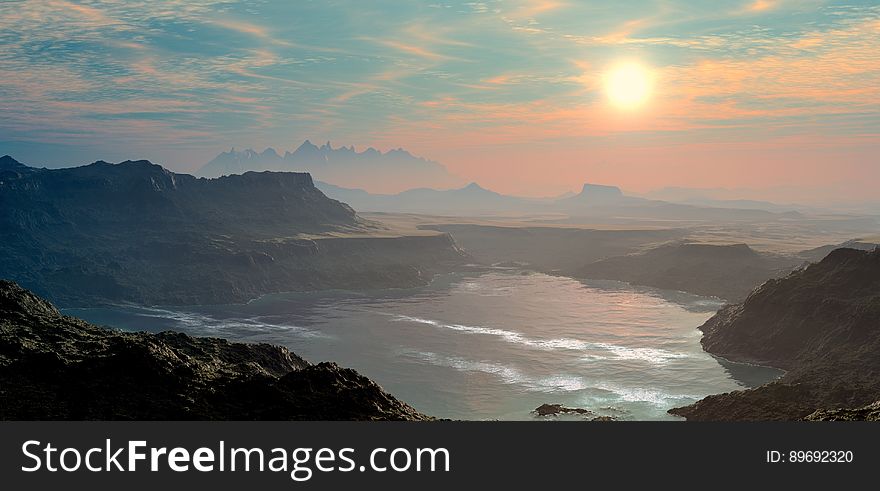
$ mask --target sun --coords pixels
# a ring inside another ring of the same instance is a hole
[[[614,66],[607,72],[604,78],[604,88],[609,101],[616,107],[626,110],[633,110],[645,104],[651,95],[653,77],[650,71],[641,64],[634,62],[625,62]]]

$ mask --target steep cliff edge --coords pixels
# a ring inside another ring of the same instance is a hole
[[[800,263],[799,259],[757,252],[745,244],[722,245],[685,242],[674,242],[633,254],[605,258],[586,265],[572,274],[577,277],[624,281],[633,284],[665,289],[684,291],[700,295],[716,296],[732,302],[741,301],[755,288],[770,278],[785,274]]]
[[[750,295],[743,303],[726,307],[699,328],[705,333],[701,342],[706,351],[731,360],[763,364],[786,369],[787,373],[780,380],[755,389],[710,396],[690,406],[674,409],[669,412],[694,420],[789,420],[805,418],[816,411],[864,406],[880,399],[880,259],[880,250],[864,251],[843,248],[833,251],[823,260],[782,278],[768,281]]]
[[[194,338],[184,334],[168,332],[158,334],[121,332],[96,326],[75,318],[61,315],[51,304],[11,282],[0,280],[0,420],[413,420],[430,419],[382,390],[378,385],[354,371],[329,363],[311,364],[284,348],[265,344],[230,343],[217,338]]]
[[[267,293],[302,290],[407,287],[426,284],[433,274],[463,262],[463,255],[448,235],[424,237],[392,237],[380,224],[361,219],[348,205],[324,196],[306,173],[262,172],[208,179],[174,173],[147,161],[129,161],[118,164],[100,162],[80,167],[61,169],[35,169],[4,157],[0,182],[0,277],[8,278],[65,307],[124,302],[147,304],[208,304],[242,302]]]

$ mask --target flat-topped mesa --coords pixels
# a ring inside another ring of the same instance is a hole
[[[329,289],[401,288],[425,285],[436,274],[462,262],[464,256],[446,236],[389,236],[380,224],[361,219],[349,205],[327,197],[316,187],[310,173],[262,171],[209,179],[174,173],[143,159],[113,164],[101,161],[85,166],[61,169],[0,170],[0,276],[31,286],[51,300],[67,306],[91,306],[108,303],[131,302],[142,304],[213,304],[246,301],[267,293]]]
[[[209,180],[228,183],[246,182],[252,185],[264,183],[276,184],[283,187],[292,187],[315,188],[314,181],[310,173],[306,172],[290,172],[268,171],[249,171],[239,175],[235,174],[216,178]]]
[[[582,188],[580,195],[584,197],[603,199],[618,198],[624,196],[619,187],[614,186],[585,183]]]
[[[348,229],[359,227],[361,222],[349,206],[328,198],[315,186],[309,173],[255,172],[214,179],[196,178],[187,174],[178,174],[145,160],[130,160],[116,164],[99,161],[86,166],[57,169],[34,169],[30,172],[16,174],[0,181],[5,209],[0,212],[24,227],[44,227],[53,223],[73,225],[85,232],[111,227],[134,228],[145,231],[152,227],[177,227],[193,224],[213,233],[230,234],[243,231],[292,235],[298,232],[318,232],[340,227]],[[37,220],[28,226],[24,221]]]

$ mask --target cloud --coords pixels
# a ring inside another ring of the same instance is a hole
[[[565,2],[554,0],[523,0],[515,3],[515,7],[511,10],[504,13],[507,16],[516,19],[529,19],[537,17],[547,13],[560,10],[567,5]]]
[[[732,9],[678,0],[648,1],[640,9],[588,2],[486,0],[469,5],[439,4],[429,8],[407,1],[390,8],[369,2],[285,2],[277,0],[246,4],[235,0],[160,0],[144,2],[117,0],[30,0],[22,2],[0,2],[0,72],[1,133],[7,138],[110,141],[121,147],[147,140],[172,145],[212,145],[235,139],[241,144],[289,137],[297,132],[318,133],[353,142],[385,141],[389,146],[416,144],[441,148],[437,142],[455,146],[536,144],[570,138],[604,142],[626,137],[686,142],[703,137],[748,141],[785,134],[824,134],[838,138],[873,134],[880,123],[880,53],[880,7],[870,5],[805,7],[803,2],[737,1]],[[656,96],[642,113],[626,117],[608,109],[600,83],[603,67],[623,58],[637,58],[658,70]],[[759,14],[785,8],[793,12],[765,24]]]
[[[747,5],[746,11],[754,13],[764,12],[778,8],[782,2],[779,0],[756,0]]]

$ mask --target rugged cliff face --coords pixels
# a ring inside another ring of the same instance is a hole
[[[819,410],[804,418],[809,421],[880,421],[880,400],[869,405],[863,407],[851,409]]]
[[[9,420],[118,420],[424,420],[429,418],[384,392],[378,385],[354,371],[329,363],[311,364],[284,348],[272,345],[231,343],[217,338],[195,338],[179,333],[128,333],[102,328],[59,313],[51,304],[10,282],[0,280],[0,419]]]
[[[127,301],[145,304],[196,304],[241,302],[271,292],[335,288],[345,289],[403,287],[426,284],[432,273],[461,262],[464,257],[448,236],[372,238],[378,225],[361,219],[348,205],[328,198],[315,187],[310,176],[302,173],[252,172],[215,179],[200,179],[184,174],[176,174],[145,161],[110,164],[101,162],[77,168],[46,170],[24,166],[7,157],[0,168],[0,277],[10,278],[55,302],[68,306]]]
[[[704,348],[709,352],[732,360],[764,364],[789,370],[781,380],[755,389],[710,396],[690,406],[674,409],[669,412],[696,420],[739,420],[802,419],[815,411],[864,406],[880,399],[880,263],[880,250],[866,251],[838,248],[820,262],[782,278],[768,281],[753,293],[741,304],[726,307],[702,326]]]
[[[800,263],[798,259],[756,252],[745,244],[720,245],[682,242],[675,242],[634,254],[606,258],[587,265],[576,272],[575,276],[597,279],[606,279],[624,281],[634,284],[666,289],[685,291],[701,295],[715,296],[731,301],[741,301],[755,288],[770,278],[785,274]]]

